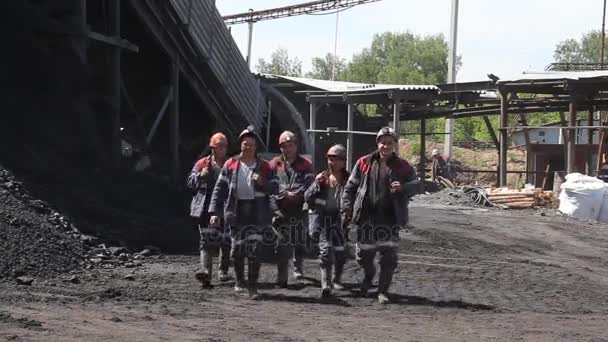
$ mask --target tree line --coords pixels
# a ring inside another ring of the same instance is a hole
[[[348,81],[375,84],[438,84],[445,83],[447,78],[447,64],[448,46],[445,37],[441,34],[420,36],[409,32],[385,32],[374,36],[370,46],[353,55],[350,61],[330,53],[312,59],[312,70],[302,73],[302,62],[296,57],[291,57],[286,49],[280,48],[272,52],[269,60],[259,59],[256,68],[258,72],[296,77],[303,77],[326,80]],[[601,35],[599,31],[592,31],[583,35],[580,39],[568,38],[557,44],[554,53],[554,61],[560,63],[600,63]],[[455,125],[455,142],[474,141],[491,141],[490,137],[482,117],[457,119]],[[528,125],[542,125],[559,121],[559,113],[541,114],[527,114]],[[443,132],[445,125],[444,119],[432,119],[427,121],[427,132]],[[419,132],[419,122],[410,121],[402,124],[402,129],[407,132]],[[365,106],[364,110],[366,115],[375,115],[376,106]],[[431,141],[441,142],[445,139],[443,135],[428,136]],[[498,128],[498,116],[491,116],[490,120],[494,128]],[[458,67],[463,63],[459,56]]]

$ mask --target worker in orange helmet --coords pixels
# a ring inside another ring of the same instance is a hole
[[[196,162],[187,180],[187,185],[193,192],[193,198],[191,203],[190,214],[195,220],[200,234],[200,255],[201,269],[196,272],[196,277],[202,284],[204,288],[211,288],[213,257],[219,254],[220,259],[218,280],[222,282],[229,280],[228,272],[230,260],[230,237],[223,224],[213,226],[209,225],[208,209],[214,187],[227,156],[228,141],[223,133],[218,132],[211,136],[209,144],[211,153]]]

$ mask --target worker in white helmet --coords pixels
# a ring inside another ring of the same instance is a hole
[[[357,260],[364,271],[364,277],[361,287],[361,295],[366,296],[376,272],[374,262],[375,254],[380,253],[380,272],[378,282],[378,301],[382,304],[389,303],[388,291],[392,281],[394,271],[397,266],[397,250],[399,242],[399,230],[406,225],[408,220],[408,204],[410,196],[416,192],[419,185],[414,168],[405,160],[399,157],[395,152],[398,142],[398,136],[392,128],[384,127],[377,134],[377,151],[360,158],[355,165],[344,190],[341,206],[344,221],[349,221],[357,227],[357,239],[356,248]]]
[[[279,137],[279,147],[281,151],[281,155],[274,158],[270,161],[270,165],[279,182],[279,193],[271,198],[271,207],[274,212],[273,225],[281,235],[277,240],[276,248],[278,273],[277,280],[277,285],[282,288],[288,287],[288,269],[289,259],[293,257],[293,269],[294,277],[299,280],[303,277],[303,259],[305,254],[307,235],[304,226],[304,194],[314,179],[312,162],[298,153],[298,142],[295,134],[290,131],[283,131]]]

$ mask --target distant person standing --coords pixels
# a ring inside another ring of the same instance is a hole
[[[440,153],[438,149],[433,149],[431,155],[432,160],[431,173],[431,177],[433,182],[437,181],[437,177],[441,177],[448,178],[447,175],[446,161],[444,157]]]
[[[408,206],[410,195],[415,194],[419,186],[414,168],[405,160],[400,158],[395,152],[398,141],[398,136],[392,128],[384,127],[378,132],[376,140],[378,149],[370,154],[360,158],[356,163],[345,187],[342,198],[341,209],[344,222],[352,222],[357,228],[357,241],[356,246],[357,260],[364,271],[364,277],[361,287],[361,295],[366,296],[376,272],[374,261],[376,254],[380,254],[380,272],[378,282],[378,292],[377,296],[379,303],[384,304],[389,302],[388,292],[398,260],[397,255],[397,250],[399,242],[399,230],[408,223]]]
[[[201,269],[196,272],[196,277],[202,284],[204,288],[210,287],[213,267],[213,257],[219,254],[220,261],[218,277],[220,281],[229,280],[228,272],[230,259],[230,240],[225,227],[221,224],[214,226],[209,226],[208,210],[214,187],[226,158],[228,142],[224,134],[218,132],[211,136],[209,144],[211,153],[197,161],[193,167],[187,181],[187,187],[193,190],[193,197],[190,209],[190,214],[196,221],[200,236],[200,257]]]
[[[342,275],[346,258],[345,244],[346,240],[346,232],[343,226],[340,214],[341,199],[349,174],[345,169],[346,157],[346,149],[341,145],[334,145],[327,151],[327,169],[317,175],[313,183],[306,192],[305,196],[309,209],[309,230],[311,235],[318,236],[319,254],[319,260],[321,271],[321,297],[327,297],[331,295],[331,289],[339,290],[343,289],[342,282]],[[332,265],[335,272],[332,281]]]
[[[239,134],[239,139],[241,150],[240,154],[227,160],[222,169],[214,189],[209,209],[211,226],[219,225],[222,218],[229,228],[231,239],[231,252],[236,280],[234,289],[238,294],[248,289],[250,298],[258,299],[258,282],[260,267],[259,256],[264,233],[271,224],[272,218],[270,207],[270,196],[276,194],[278,190],[278,184],[268,162],[257,155],[257,136],[252,125]],[[247,284],[245,280],[245,258],[248,262],[247,273]]]

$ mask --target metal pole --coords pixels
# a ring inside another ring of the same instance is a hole
[[[591,175],[593,170],[592,169],[592,152],[591,147],[593,144],[593,140],[594,130],[592,129],[588,129],[588,137],[587,142],[588,146],[586,149],[587,156],[586,165],[586,173],[587,175]],[[594,113],[593,109],[589,109],[588,114],[588,125],[593,127],[594,123]]]
[[[601,60],[600,62],[603,67],[604,62],[604,58],[605,40],[605,28],[606,8],[606,0],[604,0],[603,5],[603,14],[602,25],[601,40],[602,38],[601,45]]]
[[[459,5],[459,0],[451,0],[450,34],[448,48],[448,68],[447,83],[455,83],[456,81],[457,46],[458,9]],[[446,123],[445,130],[448,134],[445,136],[444,147],[444,152],[450,159],[453,155],[454,127],[454,119],[446,118]]]
[[[337,3],[338,10],[336,12],[336,19],[335,32],[334,49],[332,63],[332,76],[331,80],[334,81],[335,79],[336,67],[337,57],[336,59],[337,50],[338,34],[339,14],[339,0]]]
[[[82,33],[82,37],[80,49],[81,57],[83,64],[87,64],[87,59],[88,35],[89,28],[88,30],[87,15],[87,0],[81,0],[79,3],[79,10],[81,15],[80,28]]]
[[[599,172],[602,166],[603,161],[603,157],[604,145],[606,137],[606,130],[602,129],[601,128],[601,132],[599,134],[599,143],[597,155],[597,161],[596,170],[598,176]],[[597,112],[599,113],[598,120],[599,120],[598,125],[603,125],[603,120],[601,112]]]
[[[112,120],[111,147],[110,159],[112,168],[116,169],[120,168],[121,154],[121,67],[121,47],[113,46],[111,54],[111,64],[110,85],[113,110]],[[121,34],[121,0],[111,1],[112,24],[111,29],[111,35],[116,38],[119,38]]]
[[[271,123],[271,117],[272,101],[270,100],[269,99],[267,105],[268,109],[267,126],[266,141],[266,145],[269,150],[270,147],[270,143]]]
[[[500,187],[507,187],[507,162],[508,140],[508,133],[506,128],[508,125],[508,93],[504,92],[501,92],[501,102],[500,125],[500,147],[499,170],[499,179],[498,179]]]
[[[180,129],[179,124],[179,88],[180,66],[180,58],[179,54],[176,54],[172,69],[172,76],[171,74],[173,92],[172,101],[172,112],[170,118],[170,141],[171,163],[171,174],[173,181],[178,181],[180,173],[179,170],[180,166],[179,151],[179,133]]]
[[[253,20],[249,20],[248,23],[249,34],[248,37],[247,57],[246,59],[248,67],[251,69],[251,58],[252,44],[253,28],[253,24],[254,24]],[[253,12],[253,9],[249,9],[250,12]]]
[[[401,134],[400,129],[400,99],[401,98],[397,97],[392,99],[394,100],[393,108],[393,129],[399,138]],[[395,151],[399,155],[399,144],[398,142]]]
[[[316,104],[314,103],[310,103],[309,125],[309,129],[314,130],[316,129]],[[316,164],[316,142],[315,144],[316,133],[314,132],[310,132],[311,150],[311,158],[313,162],[313,165]]]
[[[352,167],[353,162],[354,138],[354,133],[348,133],[347,138],[347,155],[346,166],[348,171],[350,171]],[[353,131],[354,115],[354,105],[350,103],[348,104],[347,131]]]
[[[426,119],[425,121],[424,119],[420,121],[420,132],[421,130],[420,139],[420,164],[419,171],[420,179],[424,181],[425,179],[426,159]]]
[[[569,174],[574,172],[575,166],[575,159],[576,137],[576,130],[570,129],[568,133],[569,138],[567,144],[567,173]],[[569,128],[576,127],[576,104],[574,96],[570,103],[570,109]]]

